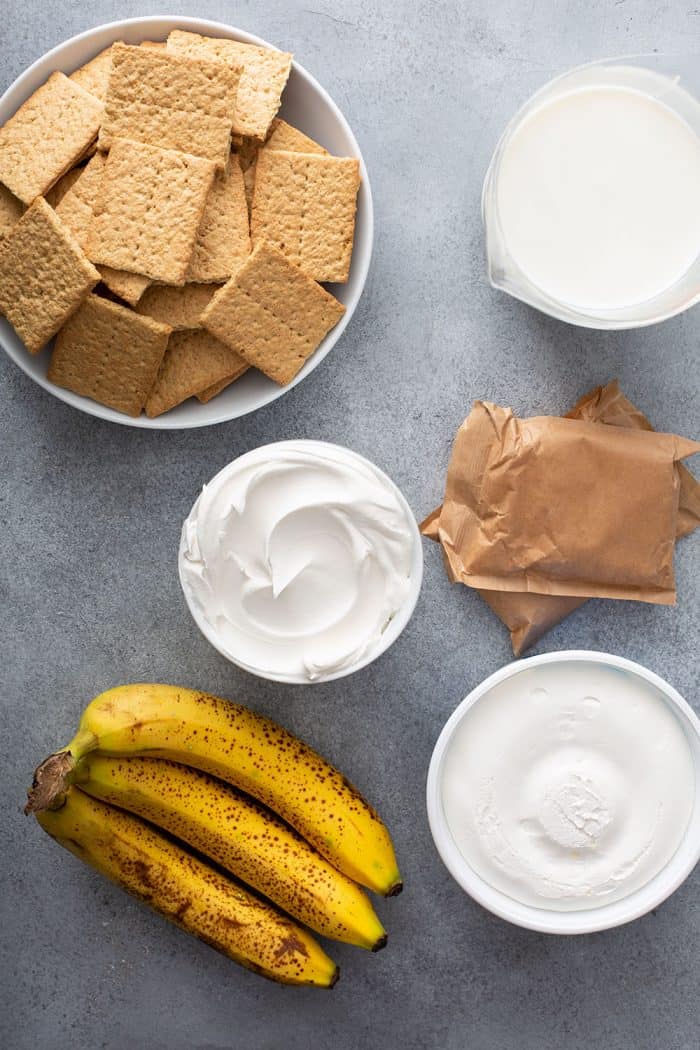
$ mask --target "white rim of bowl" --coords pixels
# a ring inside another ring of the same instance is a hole
[[[267,406],[293,389],[319,365],[336,345],[347,327],[364,292],[374,245],[374,212],[372,191],[363,155],[356,138],[346,118],[324,87],[297,61],[293,60],[292,68],[306,84],[319,93],[346,134],[360,163],[361,181],[366,236],[361,250],[355,245],[353,251],[353,265],[357,266],[359,290],[356,302],[343,316],[293,380],[278,390],[272,389],[270,397],[240,413],[223,412],[211,419],[167,422],[167,415],[150,419],[143,416],[131,417],[104,406],[103,411],[96,410],[90,400],[53,384],[44,376],[37,376],[28,369],[22,356],[16,357],[3,348],[12,361],[31,379],[48,392],[73,408],[104,421],[141,429],[166,430],[182,430],[209,426],[241,418]],[[135,26],[144,28],[144,39],[148,39],[147,28],[157,23],[170,22],[175,26],[198,32],[208,31],[272,50],[281,50],[262,38],[229,24],[203,18],[164,14],[135,17],[101,24],[67,39],[40,56],[17,77],[0,97],[0,106],[30,78],[38,66],[57,56],[68,47],[112,30]]]
[[[436,849],[447,870],[466,893],[493,914],[518,926],[543,933],[561,935],[587,934],[623,925],[647,913],[667,899],[682,883],[700,860],[700,840],[685,862],[678,866],[677,859],[688,837],[700,795],[700,765],[697,758],[700,745],[700,720],[688,703],[668,682],[642,665],[622,657],[593,650],[563,650],[511,662],[489,676],[465,697],[447,720],[434,747],[427,778],[426,797],[429,825]],[[569,912],[559,912],[523,904],[492,886],[471,867],[456,846],[445,817],[441,797],[442,771],[445,756],[455,730],[468,710],[495,686],[506,679],[534,666],[568,661],[601,663],[637,675],[657,689],[677,716],[687,737],[692,734],[696,742],[693,758],[696,777],[694,806],[689,826],[677,851],[668,863],[648,882],[625,898],[596,908]],[[649,886],[658,879],[658,892],[649,897]],[[670,879],[662,879],[673,867],[678,868]]]
[[[256,447],[222,467],[207,484],[211,484],[233,463],[244,464],[247,458],[283,449],[288,446],[328,449],[338,450],[370,468],[395,496],[405,513],[411,530],[413,546],[411,564],[410,590],[404,602],[384,630],[379,645],[349,667],[311,680],[299,675],[267,673],[249,666],[235,658],[222,645],[207,622],[190,602],[183,580],[182,567],[182,537],[178,547],[178,576],[187,607],[196,625],[204,637],[226,660],[250,674],[263,679],[282,683],[312,686],[341,679],[362,669],[372,663],[387,651],[400,636],[412,617],[421,591],[423,571],[423,558],[421,538],[416,519],[404,495],[394,481],[370,460],[346,446],[314,439],[290,439]]]

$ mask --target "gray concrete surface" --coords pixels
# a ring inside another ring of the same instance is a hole
[[[438,502],[452,436],[474,396],[510,403],[522,413],[560,412],[589,387],[615,376],[660,429],[700,434],[698,359],[700,310],[640,333],[598,334],[564,327],[491,290],[485,281],[479,199],[482,174],[505,120],[530,91],[557,71],[602,55],[658,50],[685,53],[699,37],[700,10],[688,0],[649,1],[439,3],[270,0],[232,4],[203,0],[188,12],[228,21],[292,49],[344,108],[364,151],[375,195],[378,236],[369,284],[355,318],[336,350],[302,386],[253,417],[197,432],[151,433],[108,425],[78,414],[33,384],[1,355],[2,680],[1,1045],[8,1050],[225,1050],[302,1050],[313,1045],[401,1050],[695,1050],[698,1045],[700,870],[658,912],[617,931],[573,939],[550,938],[510,927],[473,904],[447,875],[433,848],[424,811],[424,783],[431,749],[444,720],[469,689],[511,658],[506,633],[476,595],[447,584],[437,549],[426,544],[425,584],[416,614],[401,640],[378,663],[348,680],[310,689],[265,684],[226,664],[194,629],[178,589],[175,555],[180,524],[201,484],[233,456],[271,440],[305,436],[342,442],[368,456],[396,479],[419,518]],[[60,850],[20,809],[35,762],[70,736],[85,701],[113,683],[142,678],[188,683],[243,700],[300,733],[345,770],[379,807],[394,834],[406,882],[404,896],[378,905],[390,932],[389,948],[377,956],[335,947],[344,976],[332,994],[279,988],[243,971],[165,923]],[[602,648],[641,661],[666,677],[698,706],[700,536],[678,549],[679,607],[590,602],[535,649]],[[170,3],[103,0],[98,4],[5,0],[1,24],[4,87],[34,59],[69,35],[113,18],[169,10]]]

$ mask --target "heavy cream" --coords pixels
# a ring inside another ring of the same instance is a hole
[[[686,273],[700,254],[700,138],[678,113],[658,99],[635,88],[605,83],[552,93],[517,125],[504,145],[494,190],[502,238],[515,265],[540,291],[556,301],[582,311],[614,310],[646,302],[670,287]]]
[[[671,860],[689,824],[695,790],[695,773],[689,744],[672,710],[653,686],[634,674],[588,661],[545,664],[516,673],[493,687],[466,712],[449,743],[442,771],[442,806],[452,838],[465,860],[487,883],[523,904],[562,911],[587,909],[619,900],[646,884]]]
[[[180,552],[180,575],[184,591],[194,614],[226,655],[253,672],[286,678],[314,680],[354,666],[380,645],[384,630],[409,596],[416,527],[393,485],[376,468],[354,453],[326,443],[301,441],[263,447],[229,464],[204,488],[183,527]]]

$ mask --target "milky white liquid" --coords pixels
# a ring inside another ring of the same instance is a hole
[[[496,201],[504,240],[515,263],[540,290],[557,301],[584,310],[623,308],[641,303],[666,290],[684,275],[700,254],[700,139],[685,121],[665,104],[635,89],[615,85],[573,89],[543,103],[525,118],[505,146],[498,171]]]
[[[442,802],[447,824],[457,847],[470,866],[492,886],[521,903],[563,912],[609,904],[643,886],[671,860],[689,826],[695,789],[695,774],[689,744],[675,715],[653,686],[634,674],[587,662],[542,665],[517,673],[494,687],[469,709],[452,737],[443,765]]]

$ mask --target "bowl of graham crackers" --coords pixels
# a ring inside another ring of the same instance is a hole
[[[104,419],[141,427],[176,430],[235,419],[275,400],[306,377],[333,348],[351,317],[363,291],[372,252],[373,216],[371,192],[361,151],[347,122],[324,88],[287,53],[231,26],[199,19],[154,16],[120,21],[92,29],[56,47],[28,68],[0,98],[0,343],[12,359],[42,387],[74,407]]]

